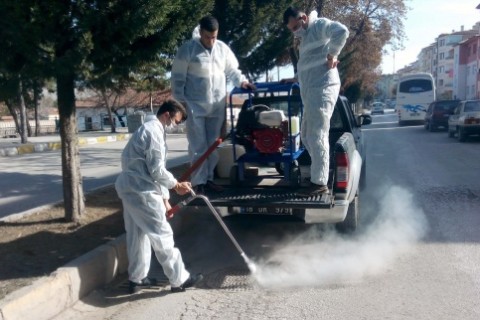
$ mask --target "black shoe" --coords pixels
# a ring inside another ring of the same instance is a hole
[[[329,192],[328,186],[324,185],[320,185],[312,183],[309,187],[303,189],[296,193],[298,196],[305,197],[313,197],[320,196],[323,194],[328,194]]]
[[[208,180],[206,184],[207,191],[218,192],[223,192],[224,190],[225,189],[221,186],[217,184],[212,181]]]
[[[171,287],[171,292],[176,293],[180,292],[184,292],[186,289],[194,286],[203,280],[203,275],[201,273],[194,275],[190,275],[190,276],[181,286],[177,287]]]
[[[149,288],[157,285],[157,279],[153,278],[149,278],[147,277],[143,279],[142,279],[140,283],[129,281],[129,288],[128,290],[130,294],[136,293],[137,292],[143,288]]]
[[[204,195],[206,194],[206,185],[204,184],[200,184],[195,186],[194,185],[193,189],[195,193],[195,194]]]

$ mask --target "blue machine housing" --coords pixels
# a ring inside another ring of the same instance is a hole
[[[244,180],[245,172],[245,163],[254,163],[268,165],[275,163],[278,172],[283,173],[284,178],[291,185],[298,185],[301,179],[297,160],[305,150],[302,144],[296,151],[295,143],[300,137],[300,131],[293,135],[291,125],[288,126],[288,142],[281,152],[273,153],[262,153],[255,149],[246,149],[247,152],[238,157],[236,150],[235,145],[239,143],[237,129],[234,123],[233,102],[233,95],[240,94],[248,94],[248,102],[243,104],[241,112],[247,111],[246,109],[254,107],[256,98],[262,101],[262,104],[274,95],[288,95],[288,106],[286,112],[289,124],[291,124],[292,116],[298,115],[301,125],[303,113],[303,105],[299,96],[299,84],[293,83],[267,82],[269,83],[255,83],[257,90],[253,91],[235,87],[231,92],[229,104],[230,110],[231,132],[233,159],[237,165],[233,166],[230,178],[233,185]],[[294,109],[292,106],[293,101],[299,102],[299,108]],[[260,93],[266,95],[265,97],[259,97]],[[298,94],[293,94],[296,89]],[[294,97],[298,98],[295,101]]]

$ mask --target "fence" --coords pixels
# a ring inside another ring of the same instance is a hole
[[[4,137],[15,136],[17,135],[17,130],[14,121],[0,121],[0,137]],[[52,133],[56,132],[56,125],[55,120],[40,120],[40,133],[43,134]],[[29,122],[33,132],[35,131],[35,126],[36,128],[35,121],[33,120],[29,120]]]

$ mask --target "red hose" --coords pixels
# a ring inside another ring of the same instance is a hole
[[[188,180],[190,176],[208,157],[224,140],[228,138],[229,134],[228,133],[225,137],[221,137],[217,138],[215,142],[211,145],[201,157],[195,161],[191,167],[184,172],[182,176],[177,180],[181,182]],[[187,199],[177,204],[173,207],[167,212],[167,217],[168,219],[172,218],[174,214],[175,214],[190,201]]]
[[[214,142],[200,158],[196,160],[190,168],[182,175],[178,181],[182,182],[188,180],[191,174],[205,161],[208,157],[226,138],[227,137],[223,138],[220,137]]]

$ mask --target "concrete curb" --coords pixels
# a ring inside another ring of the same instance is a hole
[[[126,246],[126,235],[124,234],[109,242],[100,246],[59,268],[48,276],[40,278],[30,285],[13,292],[0,301],[0,320],[46,320],[51,319],[72,306],[79,300],[100,287],[108,284],[119,275],[123,274],[127,271],[128,261]],[[179,231],[182,224],[182,217],[175,217],[169,221],[175,234]],[[176,176],[187,168],[189,164],[182,164],[169,169]]]
[[[11,156],[15,156],[24,154],[57,150],[61,149],[61,141],[56,141],[54,142],[46,142],[30,143],[22,145],[16,146],[6,147],[0,148],[0,156],[6,157]],[[120,134],[108,135],[96,137],[79,137],[78,142],[79,146],[86,145],[103,143],[119,141],[127,140],[131,137],[131,133],[122,133]]]
[[[119,274],[126,272],[128,263],[126,249],[125,234],[118,238],[93,250],[61,267],[47,277],[41,278],[29,286],[20,289],[7,296],[0,304],[0,320],[35,320],[50,319],[71,306],[81,298],[100,286],[108,284]]]

